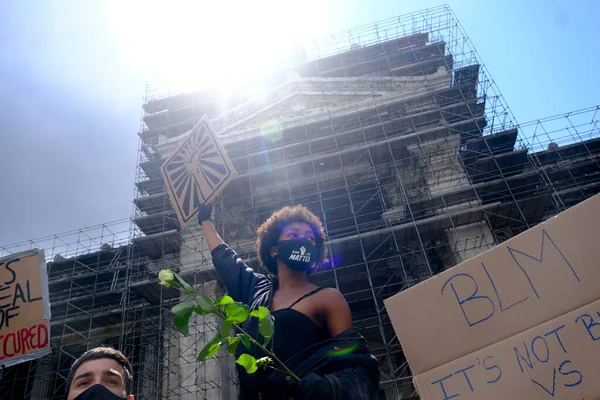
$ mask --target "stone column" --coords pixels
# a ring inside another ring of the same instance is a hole
[[[454,135],[417,145],[409,146],[409,151],[418,157],[418,163],[424,171],[424,175],[431,197],[438,197],[448,193],[466,189],[471,185],[460,159],[459,149],[461,140],[459,135]],[[446,236],[456,264],[464,261],[494,246],[494,239],[490,228],[485,220],[466,225],[447,229]],[[463,211],[480,206],[477,201],[470,201],[435,210],[437,215],[445,215]]]
[[[201,362],[197,361],[197,357],[201,350],[211,341],[220,330],[221,322],[217,316],[212,315],[204,317],[193,315],[189,324],[189,335],[185,337],[173,327],[167,330],[164,343],[166,352],[164,384],[168,387],[163,388],[163,397],[168,399],[191,400],[234,400],[237,396],[237,390],[233,384],[235,371],[233,364],[234,360],[224,349],[211,359]],[[196,293],[216,299],[223,295],[224,290],[214,278],[215,274],[207,245],[201,230],[198,226],[190,226],[182,235],[182,242],[180,250],[180,275],[196,279]],[[185,301],[187,296],[181,295],[181,301]]]
[[[32,374],[34,376],[31,393],[31,399],[38,399],[42,400],[51,398],[52,385],[54,385],[55,377],[50,374],[55,375],[53,366],[55,365],[56,361],[52,354],[43,358],[37,362],[37,365]]]

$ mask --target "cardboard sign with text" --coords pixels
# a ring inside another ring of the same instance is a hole
[[[208,117],[205,114],[189,133],[183,139],[175,152],[168,157],[161,167],[161,173],[174,209],[183,230],[197,215],[199,206],[211,203],[214,199],[237,174],[214,129]]]
[[[50,317],[50,310],[47,272],[43,251],[35,249],[0,258],[0,364],[6,367],[39,358],[50,353],[49,321]]]
[[[600,375],[600,251],[600,195],[598,195],[501,244],[385,301],[388,312],[414,376],[416,386],[423,400],[443,400],[458,397],[466,399],[545,399],[558,398],[563,399],[600,398],[600,382],[595,378]]]

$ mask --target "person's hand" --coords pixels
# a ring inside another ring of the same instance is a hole
[[[311,373],[299,381],[301,382],[293,382],[288,387],[288,393],[293,400],[328,400],[334,397],[331,386],[326,379],[315,373]]]
[[[211,220],[211,216],[213,208],[211,203],[207,205],[200,205],[199,210],[198,217],[198,221],[201,225],[202,221]]]

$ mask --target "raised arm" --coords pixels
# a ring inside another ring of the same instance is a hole
[[[200,222],[203,232],[205,238],[207,242],[209,249],[212,253],[219,245],[224,244],[224,242],[216,230],[211,220],[204,220]]]
[[[251,303],[253,293],[260,284],[264,284],[267,280],[265,276],[255,272],[244,263],[238,256],[221,238],[210,219],[212,211],[212,206],[201,206],[198,219],[209,248],[211,252],[213,264],[229,295],[235,300],[247,304]]]

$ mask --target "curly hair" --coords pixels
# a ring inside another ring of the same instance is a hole
[[[317,259],[317,264],[324,262],[327,255],[327,249],[324,244],[326,238],[321,220],[307,208],[301,205],[287,206],[273,213],[257,230],[257,251],[258,257],[262,265],[273,275],[277,275],[277,259],[270,254],[271,248],[277,246],[280,234],[285,226],[291,223],[300,222],[308,224],[312,229],[315,239],[315,244],[318,250]]]

